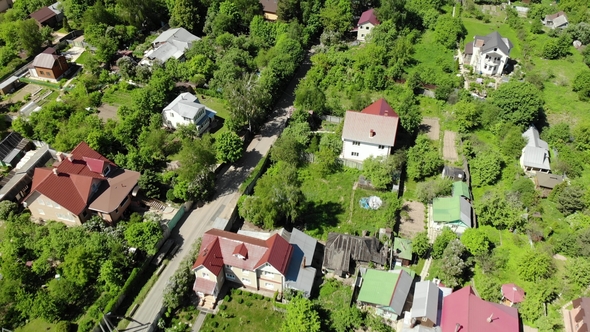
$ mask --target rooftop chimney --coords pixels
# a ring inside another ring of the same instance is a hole
[[[52,169],[54,174],[57,175],[58,175],[58,169],[56,168],[54,168]]]
[[[72,154],[68,154],[67,157],[67,159],[71,162],[73,162],[74,159]]]
[[[493,312],[487,319],[488,324],[489,323],[492,323],[493,321]]]
[[[455,332],[458,332],[462,327],[462,325],[458,323],[456,323]]]
[[[63,153],[61,152],[57,152],[56,155],[58,162],[62,162],[63,160]]]
[[[370,131],[370,137],[374,137],[375,136],[375,132],[372,128]]]

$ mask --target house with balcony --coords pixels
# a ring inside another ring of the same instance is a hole
[[[497,31],[495,31],[485,36],[474,36],[474,40],[466,44],[464,54],[464,63],[473,67],[474,71],[479,74],[491,76],[497,76],[501,75],[509,59],[510,53],[513,46],[512,42],[507,38],[502,37]]]
[[[341,158],[361,162],[370,157],[387,156],[391,154],[395,144],[399,120],[399,116],[383,98],[381,98],[360,112],[352,111],[347,111],[344,120],[344,125],[342,133],[343,148]]]
[[[582,332],[590,330],[590,298],[586,297],[582,297],[572,301],[572,309],[563,309],[564,327],[565,332]],[[588,316],[585,314],[588,313]]]
[[[187,92],[179,95],[168,105],[163,109],[162,113],[163,125],[168,128],[172,129],[176,129],[181,126],[195,125],[199,135],[205,132],[210,126],[216,114],[214,110],[210,109],[199,102],[198,98],[192,94]]]
[[[34,170],[30,193],[23,201],[23,205],[30,210],[32,219],[36,221],[52,220],[61,222],[69,226],[81,225],[94,215],[98,215],[109,224],[118,221],[131,203],[131,197],[136,195],[139,189],[138,184],[140,173],[120,168],[115,164],[88,146],[85,142],[81,142],[69,154],[57,152],[57,162],[51,167],[41,167]]]

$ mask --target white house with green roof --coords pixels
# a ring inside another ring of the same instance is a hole
[[[472,211],[472,206],[466,198],[462,196],[454,196],[450,197],[434,198],[432,205],[432,220],[436,229],[440,230],[444,227],[449,227],[456,233],[460,235],[468,228],[473,228]]]
[[[393,320],[397,320],[404,310],[408,296],[412,287],[413,279],[405,270],[401,269],[387,271],[368,269],[363,276],[357,301],[362,306],[367,306],[375,308],[375,314],[387,319]]]

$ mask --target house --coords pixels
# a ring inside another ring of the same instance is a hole
[[[385,271],[372,269],[368,269],[363,276],[359,293],[356,301],[361,305],[367,306],[375,308],[375,314],[387,319],[396,320],[402,314],[412,287],[413,279],[406,271],[402,270]]]
[[[533,178],[535,185],[536,189],[541,190],[542,197],[548,197],[553,188],[564,181],[565,181],[565,176],[561,175],[551,174],[547,173],[543,173],[537,172]]]
[[[58,24],[63,20],[63,14],[61,10],[59,2],[58,2],[48,6],[44,7],[30,14],[29,16],[34,19],[40,27],[47,26],[54,28],[58,28]]]
[[[57,163],[51,168],[35,168],[30,193],[24,200],[23,205],[29,208],[32,218],[36,220],[54,220],[62,222],[68,225],[79,225],[85,222],[93,215],[98,215],[110,224],[118,221],[131,202],[131,195],[135,196],[139,189],[138,184],[140,173],[119,168],[112,162],[89,147],[85,142],[81,142],[68,154],[57,152]]]
[[[0,201],[7,200],[21,203],[22,199],[28,195],[35,167],[41,167],[53,159],[47,144],[34,150],[29,150],[10,172],[0,182]]]
[[[345,115],[343,130],[342,135],[343,145],[342,158],[361,162],[371,156],[386,156],[390,155],[395,144],[396,137],[399,120],[399,116],[395,112],[387,103],[384,99],[380,99],[360,112],[351,111],[347,111]]]
[[[411,320],[410,327],[414,328],[417,326],[432,328],[432,327],[440,325],[439,310],[439,304],[442,298],[442,292],[434,282],[430,281],[420,281],[415,284],[412,307],[410,311],[410,318]]]
[[[466,198],[461,196],[454,196],[450,197],[446,197],[434,198],[432,206],[432,220],[435,224],[435,228],[440,230],[443,227],[450,227],[456,234],[461,234],[468,228],[474,227],[472,217],[472,206]]]
[[[201,104],[196,96],[187,92],[179,95],[169,104],[163,109],[162,113],[163,125],[171,129],[176,129],[182,125],[188,125],[195,124],[199,134],[201,134],[208,129],[215,116],[216,112]]]
[[[384,265],[388,263],[388,255],[386,250],[382,250],[381,244],[377,238],[373,237],[362,237],[345,234],[335,233],[328,233],[328,238],[325,246],[323,264],[323,270],[331,272],[339,276],[351,275],[354,273],[357,263],[365,263],[367,264],[371,262],[375,264]]]
[[[590,302],[590,298],[586,297],[582,297],[572,301],[572,309],[568,310],[566,309],[562,310],[564,318],[564,330],[567,332],[584,332],[590,330]],[[585,312],[589,313],[588,317]]]
[[[498,303],[494,303],[485,301],[476,296],[471,286],[467,286],[443,298],[442,312],[441,317],[441,326],[442,332],[467,332],[471,331],[484,332],[520,332],[520,325],[517,308],[508,307]]]
[[[522,154],[520,158],[520,165],[525,172],[530,172],[535,173],[539,172],[544,173],[550,173],[551,169],[550,164],[549,146],[546,142],[540,139],[538,130],[534,126],[530,126],[522,135],[527,141],[527,145],[522,149]]]
[[[139,63],[151,66],[155,60],[161,63],[165,63],[168,59],[173,58],[180,60],[184,60],[185,53],[192,45],[196,41],[200,40],[200,38],[192,34],[184,28],[173,28],[165,31],[156,38],[152,43],[152,48],[145,53],[143,60]]]
[[[466,177],[464,170],[461,168],[454,167],[450,166],[444,166],[442,172],[442,177],[444,178],[448,178],[455,181],[465,181]]]
[[[262,5],[264,17],[266,20],[273,21],[277,21],[278,17],[277,13],[278,5],[278,0],[259,0],[260,4]]]
[[[67,72],[70,67],[65,57],[57,54],[53,48],[47,48],[46,50],[36,56],[33,61],[32,66],[33,68],[29,70],[31,77],[34,78],[42,79],[56,82]]]
[[[12,76],[0,83],[0,95],[5,95],[13,92],[19,87],[20,83],[19,77],[17,76]]]
[[[453,183],[452,192],[452,196],[458,196],[463,197],[469,201],[471,201],[471,196],[468,184],[462,181],[457,181]]]
[[[293,249],[285,280],[285,287],[291,289],[301,292],[304,297],[309,297],[315,280],[317,271],[316,268],[311,266],[315,253],[317,245],[317,240],[302,232],[295,228],[294,227],[287,240]]]
[[[12,8],[13,4],[13,1],[11,0],[0,0],[0,13],[7,11],[8,9]]]
[[[251,290],[264,290],[282,293],[286,287],[285,283],[290,261],[294,250],[293,246],[278,234],[274,234],[266,240],[234,233],[218,229],[211,229],[203,235],[200,251],[192,268],[196,278],[193,289],[201,299],[212,297],[215,302],[223,284],[228,281]]]
[[[464,63],[468,64],[473,67],[474,71],[481,74],[493,76],[501,75],[509,59],[510,52],[513,47],[513,45],[508,38],[504,38],[496,31],[495,31],[485,36],[474,36],[474,41],[467,43],[465,47],[464,58]]]
[[[412,258],[412,240],[396,237],[393,244],[393,255],[395,258],[395,265],[408,266],[411,264]]]
[[[361,14],[361,17],[360,17],[356,27],[353,31],[357,31],[357,41],[365,41],[366,38],[370,33],[374,27],[380,24],[376,14],[375,9],[369,9]]]
[[[545,26],[552,29],[561,28],[567,28],[569,23],[566,14],[562,11],[560,11],[556,13],[551,15],[547,15],[541,20],[544,26]]]
[[[525,298],[525,294],[524,290],[520,287],[514,284],[505,284],[501,286],[502,300],[505,305],[512,307],[516,304],[521,303]]]

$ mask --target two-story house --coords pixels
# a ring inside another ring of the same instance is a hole
[[[54,48],[49,47],[35,57],[32,64],[33,68],[29,70],[31,77],[55,82],[59,80],[66,74],[70,67],[65,57],[61,55],[58,55]]]
[[[196,125],[199,135],[206,131],[209,127],[216,114],[216,112],[201,104],[196,96],[187,92],[179,95],[168,105],[162,110],[163,125],[171,129],[177,129],[179,126]]]
[[[266,240],[213,228],[203,234],[200,251],[192,268],[196,278],[193,289],[199,297],[212,296],[216,298],[225,281],[229,281],[251,290],[264,290],[282,293],[286,286],[287,273],[293,252],[293,246],[286,240],[278,234],[274,234]]]
[[[493,76],[501,75],[509,59],[510,52],[513,47],[513,45],[508,38],[504,38],[496,31],[495,31],[485,36],[474,36],[474,41],[466,44],[464,57],[464,63],[471,65],[476,73]]]
[[[371,156],[386,156],[390,155],[395,144],[399,119],[399,117],[387,102],[382,98],[372,104],[360,112],[352,111],[347,111],[345,115],[342,137],[343,143],[342,158],[361,162]]]
[[[165,63],[168,59],[173,58],[180,60],[184,60],[186,51],[191,47],[193,43],[200,40],[200,38],[194,35],[185,29],[183,28],[171,28],[161,33],[152,43],[152,47],[145,52],[144,57],[139,64],[151,66],[155,60],[161,63]]]
[[[375,26],[379,25],[380,23],[376,15],[375,9],[369,9],[361,14],[361,17],[360,17],[356,27],[353,31],[357,31],[357,41],[365,41],[367,37]]]
[[[590,331],[590,298],[586,297],[582,297],[572,301],[572,309],[563,309],[564,323],[564,330],[567,332],[579,332]],[[586,312],[588,312],[589,316],[586,316]]]
[[[135,195],[139,189],[137,184],[141,173],[119,168],[112,162],[88,146],[85,142],[81,142],[77,147],[68,154],[57,152],[57,161],[52,168],[43,167],[35,169],[30,193],[23,201],[23,205],[29,208],[33,220],[52,220],[59,221],[71,226],[81,224],[88,220],[92,215],[98,215],[109,223],[117,222],[131,203],[131,196]]]

